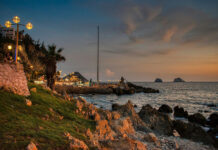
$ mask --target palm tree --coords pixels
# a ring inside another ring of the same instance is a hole
[[[63,50],[63,48],[59,48],[57,51],[56,48],[57,48],[56,45],[52,44],[54,45],[48,45],[48,49],[44,51],[45,55],[43,58],[43,62],[44,62],[46,67],[45,70],[47,82],[47,86],[51,88],[53,91],[54,89],[55,81],[55,77],[57,65],[57,63],[61,61],[65,61],[65,57],[61,55],[61,53]]]

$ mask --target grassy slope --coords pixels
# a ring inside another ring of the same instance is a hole
[[[65,149],[68,145],[68,141],[66,137],[64,137],[64,132],[69,132],[73,136],[80,139],[86,141],[86,138],[83,133],[85,132],[87,128],[94,130],[95,126],[95,122],[90,120],[85,119],[81,116],[75,115],[75,104],[71,102],[65,100],[59,97],[52,95],[50,91],[45,90],[39,86],[29,84],[29,88],[36,87],[37,89],[37,93],[31,92],[31,96],[27,98],[33,102],[31,107],[26,106],[25,101],[25,97],[20,96],[0,90],[0,149],[24,149],[32,140],[39,145],[36,146],[40,149],[52,149],[56,148]],[[59,117],[60,115],[65,117],[62,121]],[[55,112],[49,111],[51,107]]]

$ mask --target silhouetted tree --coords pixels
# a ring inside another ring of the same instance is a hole
[[[57,48],[56,45],[52,44],[54,45],[48,45],[48,49],[44,51],[45,55],[43,58],[43,62],[44,62],[46,67],[45,70],[47,82],[47,86],[51,88],[53,91],[54,89],[55,81],[55,77],[57,65],[57,63],[61,61],[65,61],[65,57],[61,55],[61,52],[64,50],[61,48],[60,47],[57,51],[56,48]]]

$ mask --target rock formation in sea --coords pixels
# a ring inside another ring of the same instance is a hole
[[[156,78],[154,82],[162,82],[164,81],[160,78]]]
[[[182,78],[178,77],[179,78],[175,78],[173,82],[185,82]]]

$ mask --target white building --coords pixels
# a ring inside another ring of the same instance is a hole
[[[7,28],[0,25],[0,34],[4,37],[10,38],[10,39],[14,40],[15,38],[15,29],[13,28]]]

